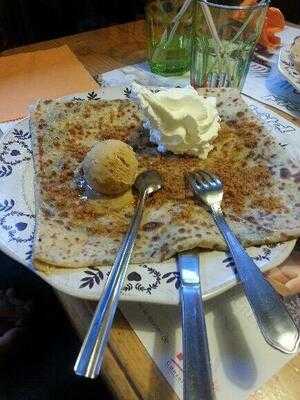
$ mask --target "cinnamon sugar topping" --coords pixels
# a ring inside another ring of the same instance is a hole
[[[60,216],[64,215],[73,226],[84,224],[89,234],[101,233],[113,236],[118,236],[126,230],[133,208],[135,200],[132,195],[125,199],[121,207],[110,207],[117,202],[116,198],[83,201],[74,187],[73,174],[75,169],[96,140],[112,137],[128,141],[135,135],[137,141],[136,148],[140,171],[147,169],[153,169],[161,173],[164,183],[164,189],[153,196],[150,201],[153,206],[158,207],[168,201],[176,201],[183,206],[176,218],[183,220],[189,220],[193,195],[186,182],[185,177],[188,172],[199,169],[207,170],[219,176],[224,185],[224,210],[231,210],[236,214],[242,214],[248,208],[259,208],[267,212],[273,212],[281,209],[282,205],[280,199],[270,192],[273,178],[263,157],[255,150],[259,142],[259,126],[252,121],[242,120],[227,125],[223,123],[218,136],[214,142],[214,147],[207,160],[200,160],[195,157],[169,155],[159,155],[145,138],[146,134],[140,135],[136,134],[141,124],[136,108],[125,102],[118,106],[117,111],[113,109],[107,118],[93,126],[78,122],[79,117],[73,123],[67,122],[61,128],[62,136],[59,141],[59,147],[56,140],[47,143],[48,147],[46,152],[44,147],[42,133],[39,133],[38,150],[40,166],[39,175],[43,189],[42,194],[43,200],[52,206]],[[130,115],[125,128],[111,121],[119,121],[123,114]],[[91,103],[85,112],[94,112],[104,105]],[[106,225],[105,217],[109,212],[110,218]],[[72,103],[72,107],[76,109],[77,105]],[[111,224],[111,217],[116,222]]]
[[[185,200],[193,196],[186,182],[185,177],[188,172],[199,169],[207,170],[219,176],[223,183],[224,187],[224,204],[225,208],[233,210],[236,214],[241,214],[246,206],[257,207],[269,212],[279,210],[281,206],[280,199],[273,195],[272,202],[270,196],[265,194],[265,188],[270,187],[273,179],[268,167],[264,161],[258,159],[253,164],[251,152],[258,142],[255,126],[252,121],[250,124],[242,124],[231,126],[223,124],[218,137],[214,142],[215,148],[211,153],[207,160],[201,160],[191,157],[180,157],[172,155],[140,155],[139,159],[140,165],[143,169],[155,169],[162,175],[164,183],[164,190],[156,194],[155,201],[160,204],[168,200]]]

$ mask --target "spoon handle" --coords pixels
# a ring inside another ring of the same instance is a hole
[[[237,272],[245,293],[256,319],[262,334],[267,342],[273,347],[285,353],[292,353],[296,351],[299,343],[299,331],[292,318],[276,292],[270,284],[264,278],[262,273],[252,259],[246,252],[226,222],[221,210],[216,211],[212,210],[213,217],[231,253]]]
[[[134,247],[135,241],[142,217],[145,201],[147,197],[147,190],[144,190],[140,195],[136,209],[130,226],[116,256],[114,263],[104,290],[96,310],[88,332],[83,343],[74,367],[74,370],[77,375],[93,378],[98,377],[103,359],[105,350],[108,340],[110,331],[119,299],[121,290],[125,280],[127,269],[131,256]]]

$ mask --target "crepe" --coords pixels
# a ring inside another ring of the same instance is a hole
[[[73,173],[95,141],[110,138],[123,140],[133,146],[139,159],[139,170],[157,169],[164,179],[164,188],[148,200],[132,259],[132,263],[158,262],[170,257],[180,251],[198,247],[225,250],[225,244],[206,209],[196,201],[184,178],[186,172],[201,168],[217,174],[224,182],[224,197],[222,206],[228,222],[244,246],[257,245],[285,241],[300,236],[300,170],[289,158],[288,154],[251,113],[237,91],[230,89],[209,90],[203,90],[201,94],[217,96],[217,108],[222,120],[222,127],[207,160],[169,154],[160,155],[149,141],[147,132],[142,128],[142,117],[137,105],[128,100],[54,101],[43,101],[38,104],[30,119],[35,171],[36,225],[33,259],[35,267],[41,269],[52,266],[72,268],[90,266],[110,265],[113,261],[124,234],[128,228],[136,200],[135,195],[130,191],[119,197],[88,199],[82,198],[74,184]]]

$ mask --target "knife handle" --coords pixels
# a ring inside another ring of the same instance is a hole
[[[181,295],[182,325],[184,365],[184,400],[211,400],[215,399],[213,385],[207,336],[206,330],[204,306],[202,300],[201,288],[199,284],[188,284],[184,283],[181,287],[180,291]]]

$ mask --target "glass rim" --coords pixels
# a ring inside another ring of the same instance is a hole
[[[244,10],[244,11],[248,10],[252,10],[266,7],[267,6],[270,4],[270,0],[262,0],[259,4],[255,4],[251,6],[241,6],[227,5],[212,3],[211,1],[207,0],[196,0],[200,3],[203,3],[209,6],[223,9],[232,10]]]

